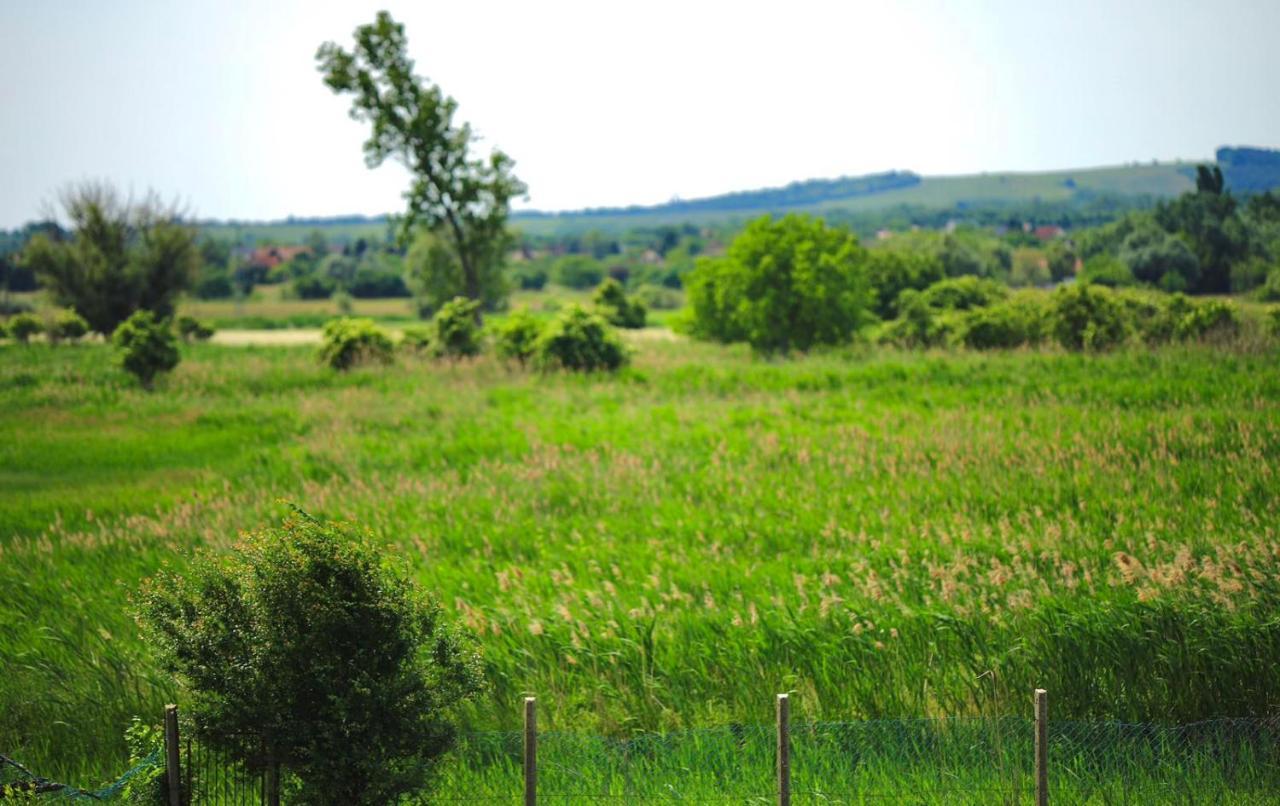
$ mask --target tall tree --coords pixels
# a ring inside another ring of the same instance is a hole
[[[43,233],[35,235],[23,251],[23,263],[35,271],[58,304],[73,308],[94,330],[108,335],[137,310],[150,310],[162,319],[172,316],[177,295],[191,284],[201,261],[194,228],[183,223],[178,211],[151,197],[138,204],[123,200],[109,185],[89,183],[65,191],[61,202],[73,228],[68,238],[52,238]]]
[[[326,84],[336,93],[352,95],[351,118],[372,124],[372,133],[363,145],[367,166],[376,168],[389,158],[398,159],[415,177],[405,196],[409,207],[401,222],[400,239],[406,245],[415,226],[421,225],[442,235],[449,243],[460,266],[465,296],[482,302],[491,275],[498,273],[511,239],[506,227],[511,199],[525,194],[526,186],[513,174],[514,162],[502,151],[494,149],[486,159],[472,155],[473,134],[468,123],[455,124],[456,101],[428,80],[415,74],[403,26],[382,10],[373,23],[356,28],[354,49],[348,52],[332,41],[321,45],[316,56]]]

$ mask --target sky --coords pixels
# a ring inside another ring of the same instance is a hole
[[[665,202],[814,178],[906,169],[926,175],[1090,167],[1156,159],[1207,159],[1219,145],[1280,146],[1276,77],[1280,75],[1280,3],[1275,0],[1180,0],[901,2],[704,2],[700,0],[583,2],[357,2],[0,0],[0,228],[11,228],[43,215],[69,183],[103,179],[136,196],[152,190],[203,218],[252,220],[400,211],[409,174],[397,165],[368,170],[360,151],[368,127],[347,117],[348,101],[324,87],[313,57],[319,44],[330,39],[350,48],[353,30],[384,8],[404,24],[417,71],[459,101],[459,113],[483,138],[477,148],[500,147],[513,158],[530,194],[516,206],[549,210]]]

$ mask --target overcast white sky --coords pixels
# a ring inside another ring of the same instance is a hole
[[[367,129],[346,116],[348,100],[331,94],[314,67],[314,51],[326,39],[349,46],[352,30],[385,6],[405,25],[418,69],[460,102],[460,116],[513,157],[531,192],[526,207],[557,209],[658,202],[816,178],[904,168],[927,174],[1079,167],[1158,158],[1207,159],[1219,144],[1279,145],[1280,3],[1275,0],[1056,2],[697,2],[272,2],[233,0],[215,2],[0,0],[0,228],[31,220],[68,182],[95,177],[181,199],[200,217],[255,219],[396,211],[407,177],[401,168],[365,169],[360,148]]]

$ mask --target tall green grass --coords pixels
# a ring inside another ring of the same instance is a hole
[[[1280,356],[1184,348],[1105,355],[852,352],[767,363],[733,347],[643,341],[633,368],[614,377],[536,376],[486,360],[456,366],[415,361],[341,375],[320,368],[310,349],[193,347],[161,389],[145,394],[112,367],[106,346],[0,348],[0,747],[49,774],[88,786],[123,769],[122,731],[132,714],[154,714],[175,692],[158,674],[128,615],[128,595],[146,575],[284,514],[290,501],[313,513],[365,523],[418,565],[420,578],[482,641],[491,690],[463,715],[468,730],[514,730],[523,693],[538,693],[547,726],[613,736],[767,722],[774,692],[793,691],[798,721],[1022,714],[1033,686],[1049,688],[1060,718],[1183,721],[1223,715],[1260,716],[1280,703],[1280,483]]]

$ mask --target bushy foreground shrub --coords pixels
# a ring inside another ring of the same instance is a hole
[[[1072,286],[1060,288],[1053,293],[1051,301],[1054,337],[1064,347],[1071,350],[1105,350],[1123,343],[1131,333],[1130,322],[1125,307],[1115,292],[1106,287],[1077,282]]]
[[[627,350],[616,333],[602,317],[575,304],[566,307],[544,328],[534,344],[534,355],[537,366],[545,370],[567,370],[588,372],[602,370],[612,371],[624,366],[629,358]]]
[[[477,314],[480,306],[479,302],[462,297],[456,297],[441,306],[428,325],[429,341],[428,352],[434,356],[453,359],[475,356],[481,352],[481,334],[477,319]]]
[[[633,329],[644,328],[647,312],[643,303],[628,297],[621,283],[613,278],[607,278],[596,290],[593,296],[593,303],[611,324],[618,327]]]
[[[1049,320],[1047,307],[1035,293],[1017,295],[1005,301],[986,307],[973,308],[964,314],[959,328],[960,340],[965,346],[974,349],[1010,349],[1024,346],[1040,344],[1048,336]]]
[[[1007,298],[1010,292],[1007,287],[993,280],[971,276],[962,276],[941,280],[927,287],[921,294],[924,303],[938,311],[963,311],[991,305]]]
[[[524,367],[534,355],[538,339],[542,331],[542,325],[526,308],[520,307],[494,326],[494,347],[498,356],[504,360],[514,360]]]
[[[157,319],[151,311],[143,309],[137,311],[116,328],[111,340],[119,351],[119,361],[122,368],[136,377],[144,388],[150,389],[157,374],[170,371],[179,364],[180,356],[175,337],[171,330],[169,321]]]
[[[388,555],[366,531],[300,516],[275,527],[243,536],[226,556],[201,553],[186,576],[165,571],[145,583],[135,601],[138,618],[163,667],[178,678],[199,738],[207,745],[227,751],[255,772],[277,763],[299,782],[298,801],[311,804],[385,804],[423,788],[434,765],[453,741],[453,709],[482,689],[481,661],[466,639],[446,621],[439,606],[415,586],[407,564]]]
[[[329,321],[324,327],[319,357],[322,363],[336,370],[344,371],[359,365],[372,363],[386,364],[391,362],[393,346],[389,335],[368,318],[343,318]]]
[[[9,320],[7,330],[10,337],[20,343],[28,343],[32,336],[40,334],[44,329],[42,321],[32,313],[21,313],[14,316]]]

